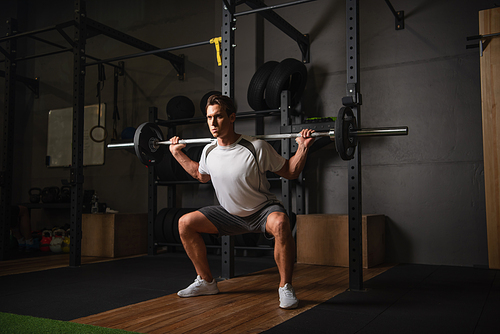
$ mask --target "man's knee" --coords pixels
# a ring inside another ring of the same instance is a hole
[[[178,223],[179,232],[181,236],[191,233],[208,233],[215,234],[219,232],[214,225],[199,211],[195,211],[186,214],[180,217]]]
[[[190,219],[191,213],[187,213],[180,217],[178,221],[178,226],[179,232],[181,235],[184,234],[189,231],[190,227],[192,224],[193,219],[191,217]]]
[[[266,230],[275,237],[277,238],[288,235],[292,232],[291,231],[290,224],[288,216],[284,213],[280,212],[274,212],[269,215],[267,221],[266,226]]]

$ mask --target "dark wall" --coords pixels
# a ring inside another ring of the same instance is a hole
[[[361,143],[363,170],[363,212],[387,214],[387,255],[389,261],[432,264],[487,265],[487,250],[482,149],[479,51],[466,49],[466,36],[478,34],[478,11],[494,7],[494,1],[461,1],[393,0],[394,8],[405,11],[405,29],[396,31],[392,14],[384,1],[360,1],[360,42],[362,111],[362,127],[408,126],[410,131],[407,137],[364,138]],[[40,97],[36,100],[25,88],[19,88],[21,110],[16,128],[16,160],[21,168],[16,169],[14,199],[20,202],[26,201],[29,187],[59,185],[61,178],[68,178],[69,169],[45,167],[48,110],[72,106],[72,54],[62,54],[23,63],[22,71],[28,76],[40,78]],[[204,46],[172,52],[186,56],[186,81],[179,81],[170,63],[153,55],[125,61],[126,76],[119,78],[119,109],[121,117],[117,131],[147,121],[148,106],[157,106],[163,118],[167,102],[175,95],[187,95],[198,106],[201,97],[210,90],[221,89],[221,70],[216,64],[214,46]],[[318,1],[276,10],[280,15],[311,39],[311,62],[307,65],[309,78],[300,109],[308,116],[336,116],[346,91],[345,26],[345,1]],[[222,1],[136,1],[130,4],[119,1],[93,1],[86,1],[89,17],[159,47],[166,47],[208,40],[220,35]],[[253,14],[237,19],[235,99],[240,111],[250,110],[245,99],[248,84],[258,65],[265,61],[301,57],[296,43],[273,26]],[[85,168],[85,189],[94,189],[111,208],[123,212],[147,212],[147,170],[132,153],[116,151],[106,151],[106,165]],[[308,213],[347,213],[347,164],[338,158],[332,144],[310,156],[305,171]],[[21,31],[32,30],[71,20],[73,11],[72,1],[21,2],[18,11]],[[104,59],[138,51],[101,35],[88,41],[87,53]],[[214,203],[210,186],[181,186],[179,190],[179,205],[194,207]],[[96,104],[96,68],[87,71],[86,104]],[[185,138],[210,136],[203,125],[179,127],[179,134]],[[111,108],[113,99],[112,68],[107,68],[107,80],[102,99]],[[31,40],[23,46],[28,54],[46,52],[53,48]],[[250,134],[254,131],[254,121],[238,120],[237,131]],[[278,133],[279,119],[268,118],[265,131]],[[159,208],[166,205],[166,190],[159,188]],[[105,122],[111,130],[112,114],[108,111]],[[65,43],[59,35],[52,34],[58,43]],[[277,0],[268,0],[269,5],[284,3]],[[243,4],[238,11],[249,9]]]

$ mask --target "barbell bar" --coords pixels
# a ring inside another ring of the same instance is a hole
[[[336,149],[340,157],[344,160],[348,160],[353,159],[358,137],[383,136],[393,136],[408,135],[408,126],[357,129],[356,120],[351,109],[347,107],[342,107],[335,122],[335,128],[325,132],[316,132],[312,133],[312,137],[328,137],[335,140]],[[121,149],[134,147],[136,154],[141,162],[146,165],[152,165],[160,163],[166,153],[164,148],[172,142],[164,140],[162,132],[158,125],[151,123],[143,123],[136,130],[133,143],[113,143],[106,145],[110,149]],[[256,135],[252,137],[267,140],[293,139],[302,135],[299,133],[292,133],[288,134],[278,134]],[[217,140],[214,138],[197,138],[195,139],[183,139],[179,140],[179,144],[208,144]]]
[[[357,137],[382,136],[387,136],[408,135],[408,127],[385,127],[383,128],[375,128],[353,129],[349,135]],[[300,133],[292,133],[290,134],[278,134],[256,135],[251,136],[258,139],[268,140],[289,139],[293,139],[301,136]],[[216,141],[216,138],[196,138],[194,139],[181,139],[177,142],[180,144],[208,144]],[[131,142],[129,143],[112,143],[107,145],[107,148],[112,149],[118,149],[133,148],[135,143]],[[327,132],[315,132],[311,134],[311,137],[330,137],[332,140],[335,139],[335,131],[333,129]],[[154,141],[152,146],[161,145],[171,145],[171,141]]]
[[[293,139],[301,136],[301,133],[292,133],[290,134],[279,134],[257,135],[251,136],[258,139],[270,140],[287,139]],[[194,139],[181,139],[177,142],[180,144],[208,144],[216,141],[216,138],[196,138]],[[129,148],[134,147],[134,143],[117,143],[115,144],[108,144],[107,148],[114,149]],[[334,130],[331,130],[327,132],[315,132],[311,134],[311,137],[329,137],[334,138]],[[158,145],[172,145],[171,141],[163,141],[157,140],[152,142],[154,148],[158,148]]]

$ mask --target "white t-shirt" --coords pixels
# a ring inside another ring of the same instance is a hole
[[[227,146],[218,146],[217,142],[209,144],[203,150],[199,164],[199,173],[204,174],[209,174],[220,205],[226,209],[231,214],[243,217],[248,216],[258,211],[270,201],[277,201],[276,196],[269,191],[270,185],[266,177],[266,171],[276,172],[280,170],[287,160],[277,153],[269,143],[243,134],[235,143]],[[255,150],[255,156],[251,151]]]

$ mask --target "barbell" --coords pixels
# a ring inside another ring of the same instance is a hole
[[[352,110],[348,107],[342,107],[335,122],[334,128],[324,132],[316,132],[312,133],[311,137],[328,137],[335,141],[335,147],[341,159],[348,160],[353,159],[358,137],[379,136],[389,136],[408,135],[408,126],[357,129],[356,120]],[[114,143],[106,145],[110,149],[118,149],[134,147],[135,152],[141,163],[150,166],[160,163],[166,153],[163,148],[172,142],[164,140],[163,133],[157,124],[147,122],[140,125],[135,132],[133,143]],[[255,135],[251,137],[267,140],[293,139],[301,136],[300,132],[280,134]],[[197,138],[195,139],[185,139],[179,140],[179,144],[208,144],[218,140],[215,138]]]

